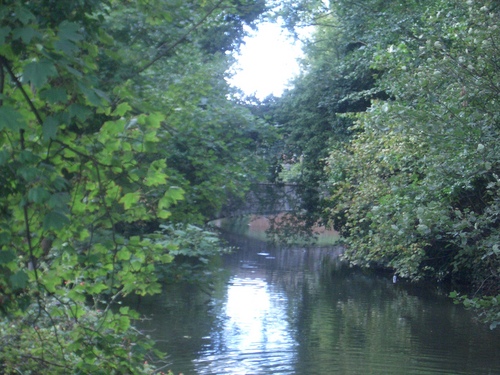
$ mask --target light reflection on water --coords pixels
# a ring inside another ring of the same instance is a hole
[[[226,301],[222,312],[225,319],[223,329],[214,336],[212,348],[206,348],[195,361],[198,374],[265,374],[269,373],[292,374],[294,369],[294,360],[296,343],[291,334],[286,313],[286,297],[270,290],[270,286],[264,279],[257,277],[252,277],[252,270],[243,275],[236,275],[231,278],[228,284]]]
[[[500,331],[491,332],[473,321],[471,315],[431,287],[401,283],[393,284],[390,276],[369,275],[343,267],[338,261],[334,252],[323,249],[274,249],[254,240],[233,237],[232,241],[242,249],[225,260],[227,273],[219,279],[210,298],[195,288],[187,286],[177,286],[156,297],[143,300],[137,309],[145,315],[153,314],[152,320],[143,323],[141,328],[150,331],[152,336],[159,341],[159,348],[170,353],[171,369],[177,374],[182,372],[186,375],[221,375],[226,374],[243,375],[285,374],[394,375],[446,374],[453,375],[500,375]]]

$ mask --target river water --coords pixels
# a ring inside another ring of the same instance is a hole
[[[169,367],[176,374],[259,375],[278,374],[401,375],[412,374],[489,375],[500,374],[500,330],[492,331],[475,321],[469,312],[451,302],[445,291],[430,285],[415,285],[401,281],[393,284],[391,275],[369,274],[346,267],[338,259],[339,249],[272,248],[265,243],[240,236],[231,236],[228,241],[241,249],[224,259],[224,269],[211,289],[182,285],[170,287],[161,295],[144,299],[134,308],[151,319],[140,322],[140,327],[158,341],[158,348],[169,353]]]

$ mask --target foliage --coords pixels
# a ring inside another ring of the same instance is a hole
[[[206,268],[209,265],[217,265],[213,260],[222,254],[231,252],[233,249],[224,245],[219,237],[213,232],[207,231],[190,224],[179,224],[175,225],[161,225],[158,232],[148,236],[163,246],[171,246],[174,248],[168,252],[174,257],[174,261],[170,263],[158,264],[157,271],[163,282],[172,283],[184,282],[195,283],[201,286],[209,284],[212,275],[217,269]]]
[[[218,51],[224,46],[219,46],[215,52],[207,53],[199,39],[207,37],[208,27],[219,27],[218,19],[227,12],[235,10],[232,4],[218,1],[220,8],[225,10],[221,13],[215,10],[212,17],[208,17],[199,29],[192,30],[188,37],[195,38],[196,46],[190,43],[180,43],[175,48],[175,55],[167,54],[168,58],[156,62],[153,69],[146,69],[142,74],[133,76],[134,99],[133,107],[146,111],[154,111],[163,107],[161,130],[158,134],[161,144],[155,151],[156,157],[163,156],[167,162],[167,172],[172,182],[184,190],[184,199],[172,209],[172,220],[202,225],[220,210],[228,196],[242,196],[248,189],[251,180],[258,179],[265,169],[262,151],[274,138],[273,129],[250,113],[244,106],[228,100],[232,93],[224,78],[227,70],[233,59],[229,53],[238,46],[230,45],[223,51]],[[123,6],[109,21],[110,35],[122,45],[118,50],[125,67],[129,64],[142,59],[141,66],[148,66],[147,60],[155,59],[159,45],[168,48],[176,43],[176,35],[182,27],[177,18],[173,16],[173,24],[165,23],[155,27],[155,32],[148,34],[148,38],[133,39],[127,33],[134,31],[123,27],[119,21],[123,16],[131,23],[147,24],[146,15],[138,15]],[[249,2],[236,2],[236,8],[243,7],[245,11],[255,10],[259,2],[251,6]],[[210,7],[198,16],[207,16],[214,8]],[[250,23],[249,15],[245,13],[244,19]],[[165,34],[173,39],[165,40]],[[183,38],[182,32],[177,38]],[[243,33],[237,39],[243,38]],[[149,158],[142,161],[149,162]]]
[[[489,326],[492,330],[497,328],[499,324],[500,320],[500,310],[499,303],[500,295],[492,296],[475,297],[475,296],[470,297],[461,295],[457,292],[450,293],[450,298],[454,298],[455,303],[462,303],[465,307],[469,309],[473,309],[477,312],[481,321],[491,324]]]
[[[346,112],[363,111],[369,104],[369,98],[377,96],[371,67],[364,43],[352,38],[350,34],[343,30],[341,20],[332,12],[327,12],[320,1],[314,10],[312,19],[306,18],[306,22],[316,26],[315,33],[312,39],[305,47],[306,57],[303,62],[304,74],[294,81],[294,89],[285,93],[283,97],[271,106],[271,120],[279,125],[284,141],[279,157],[279,169],[283,170],[300,168],[300,174],[294,176],[293,182],[297,184],[302,203],[299,220],[305,225],[303,229],[310,229],[318,222],[325,224],[329,221],[324,213],[328,205],[324,195],[328,177],[325,171],[325,162],[330,149],[350,139],[352,132],[349,127],[353,124],[351,119],[341,115]],[[309,12],[307,7],[297,5],[301,12]]]
[[[345,233],[350,237],[351,247],[346,256],[356,263],[380,262],[392,267],[403,276],[417,278],[427,275],[440,280],[447,278],[476,286],[483,295],[498,292],[500,264],[496,248],[498,244],[498,148],[498,66],[495,59],[499,52],[495,43],[498,11],[493,4],[476,2],[457,7],[443,2],[421,10],[422,25],[414,25],[413,35],[400,39],[399,43],[381,46],[374,56],[373,66],[384,73],[377,85],[392,96],[390,100],[374,102],[367,114],[358,116],[358,127],[362,132],[347,149],[347,154],[333,153],[331,159],[333,183],[341,188],[334,193],[339,204],[332,214],[342,217]],[[342,168],[337,162],[344,155],[348,161]]]
[[[354,265],[392,267],[400,276],[415,279],[426,277],[472,286],[473,297],[463,297],[468,305],[480,309],[495,327],[498,317],[494,303],[500,283],[499,232],[499,188],[498,112],[499,77],[498,62],[499,4],[487,0],[462,2],[430,1],[404,1],[397,4],[371,0],[355,3],[344,1],[330,2],[330,12],[324,16],[308,52],[305,73],[278,105],[274,119],[283,127],[288,149],[304,158],[303,170],[297,182],[303,186],[307,211],[328,221],[342,232],[348,245],[345,255]]]
[[[43,309],[36,303],[28,307],[23,316],[3,321],[0,325],[1,338],[0,343],[0,360],[4,374],[22,373],[27,374],[53,373],[106,374],[116,373],[121,374],[151,374],[153,369],[146,363],[157,360],[153,355],[153,341],[143,339],[142,334],[130,328],[130,320],[139,317],[127,307],[121,307],[118,312],[90,308],[85,305],[53,298],[44,299]],[[139,342],[143,344],[134,345]]]
[[[227,103],[229,92],[223,73],[230,62],[221,51],[234,48],[243,35],[243,24],[253,22],[263,5],[237,1],[178,2],[132,1],[30,2],[7,0],[0,5],[0,175],[0,308],[2,313],[0,351],[2,373],[43,373],[142,374],[155,372],[157,367],[148,358],[152,343],[133,329],[132,322],[138,316],[126,307],[116,308],[120,298],[129,294],[147,295],[160,292],[162,276],[157,271],[187,251],[201,263],[220,250],[212,234],[191,227],[184,233],[165,233],[147,236],[160,224],[184,220],[203,222],[223,204],[224,178],[247,174],[227,183],[229,192],[244,192],[248,180],[259,174],[258,140],[264,124],[256,124],[247,109]],[[215,30],[231,30],[231,43],[226,39],[206,47],[202,37]],[[240,158],[230,171],[224,171],[232,158]],[[193,177],[183,165],[185,160],[195,168]],[[192,243],[189,249],[182,248],[186,241]],[[190,206],[181,206],[184,198]]]

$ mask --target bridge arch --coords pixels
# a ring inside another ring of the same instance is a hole
[[[300,200],[297,191],[297,184],[259,183],[253,184],[250,190],[243,199],[236,200],[232,200],[219,211],[214,219],[218,219],[249,215],[253,214],[258,215],[269,215],[287,212],[295,212],[299,210],[300,206]]]

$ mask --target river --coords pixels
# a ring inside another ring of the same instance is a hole
[[[500,374],[500,330],[492,331],[475,321],[471,313],[454,304],[439,285],[411,284],[400,280],[394,285],[391,275],[371,274],[347,267],[338,260],[339,248],[276,248],[254,239],[233,235],[227,239],[241,249],[224,259],[224,267],[209,294],[197,287],[182,285],[170,287],[161,295],[142,299],[135,309],[150,319],[140,322],[139,327],[158,341],[158,348],[168,353],[169,368],[176,374],[258,375],[281,374],[397,375],[416,374],[485,375]]]

